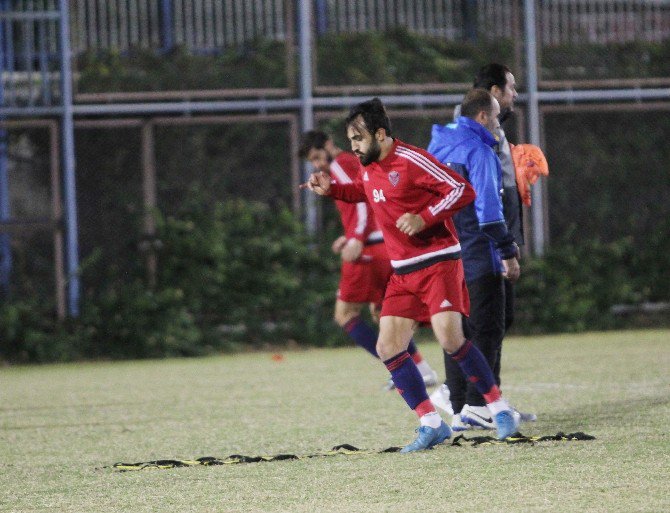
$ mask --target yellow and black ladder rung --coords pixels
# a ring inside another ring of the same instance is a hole
[[[222,459],[209,456],[191,460],[185,460],[167,459],[133,463],[117,463],[101,468],[112,468],[122,472],[149,469],[166,469],[197,466],[211,466],[262,462],[296,460],[339,455],[376,454],[399,452],[400,447],[390,447],[380,450],[371,450],[361,449],[349,444],[342,444],[334,447],[329,451],[306,455],[284,454],[260,456],[232,455]],[[491,436],[480,436],[468,437],[461,435],[454,438],[449,445],[461,447],[465,445],[476,447],[482,445],[497,445],[534,444],[538,442],[553,441],[578,441],[595,440],[594,436],[579,432],[567,434],[560,432],[555,435],[536,436],[528,437],[518,433],[504,440],[499,440]]]

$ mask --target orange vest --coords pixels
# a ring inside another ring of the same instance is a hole
[[[537,146],[530,144],[522,144],[514,145],[510,144],[511,155],[516,174],[516,179],[518,191],[524,205],[531,206],[531,198],[530,185],[535,184],[541,175],[548,176],[549,172],[547,161],[541,149]]]

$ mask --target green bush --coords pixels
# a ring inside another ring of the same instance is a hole
[[[80,78],[77,84],[78,92],[85,93],[117,91],[122,92],[146,91],[197,90],[257,87],[255,88],[288,87],[285,44],[277,42],[259,40],[235,49],[230,49],[218,55],[193,55],[184,48],[176,48],[167,54],[163,54],[138,48],[124,55],[112,50],[89,52],[78,58],[77,67],[80,72]]]
[[[416,35],[403,28],[382,32],[372,32],[341,34],[328,34],[320,37],[317,42],[317,67],[318,83],[324,85],[357,85],[447,83],[470,82],[478,69],[492,59],[510,63],[513,57],[512,41],[508,40],[474,45],[458,42],[451,42],[441,38]]]
[[[288,87],[289,83],[286,48],[283,43],[266,40],[258,40],[213,55],[191,54],[187,49],[179,47],[166,54],[138,48],[123,54],[113,50],[90,52],[78,57],[77,68],[80,74],[77,89],[80,93],[151,91],[264,88]],[[470,82],[477,69],[491,60],[511,62],[513,58],[513,42],[509,40],[471,44],[413,34],[402,27],[384,32],[372,32],[345,34],[328,34],[320,36],[316,43],[316,56],[318,84],[325,85],[404,84]]]
[[[203,354],[207,351],[203,346],[203,336],[187,304],[185,304],[183,291],[177,288],[166,288],[158,290],[151,290],[140,280],[134,280],[129,283],[118,283],[105,289],[94,297],[85,300],[81,318],[76,323],[74,333],[85,346],[85,356],[89,358],[141,358],[177,356],[190,356]]]
[[[64,361],[83,357],[82,342],[77,336],[72,336],[65,327],[56,322],[54,312],[53,305],[43,303],[36,299],[17,301],[7,301],[0,304],[0,361],[29,362],[41,362]]]
[[[638,79],[664,77],[670,76],[670,62],[667,57],[670,51],[670,39],[659,43],[640,42],[597,44],[562,45],[542,48],[541,60],[542,64],[542,79],[549,80],[582,80],[605,79]]]
[[[194,189],[175,216],[158,219],[158,236],[162,245],[159,255],[160,268],[159,287],[177,287],[184,292],[185,301],[192,309],[211,342],[218,347],[223,339],[243,341],[250,344],[283,343],[289,340],[320,345],[329,345],[335,342],[331,319],[333,297],[336,286],[336,262],[308,238],[301,223],[287,208],[271,209],[266,204],[235,199],[224,202],[214,201],[199,189]]]
[[[670,218],[666,217],[658,219],[654,227],[647,232],[647,238],[634,253],[631,263],[632,282],[635,290],[639,292],[641,300],[653,302],[670,302]]]
[[[39,302],[7,302],[0,306],[0,359],[8,361],[59,361],[94,358],[138,358],[199,355],[238,349],[243,345],[261,347],[291,343],[325,346],[342,344],[344,339],[332,321],[332,311],[337,280],[337,260],[308,237],[299,221],[287,208],[273,209],[264,204],[237,199],[222,202],[211,199],[207,192],[194,188],[174,215],[157,217],[157,238],[152,244],[158,248],[159,271],[155,288],[147,287],[141,253],[136,252],[134,266],[110,266],[100,250],[91,254],[82,264],[82,281],[85,285],[81,317],[65,323],[56,322],[50,306]]]
[[[319,36],[316,41],[317,83],[321,85],[354,85],[448,83],[470,83],[478,68],[490,61],[514,63],[514,42],[509,38],[493,42],[479,41],[475,44],[415,34],[402,27],[382,32],[330,33]],[[179,46],[166,54],[138,48],[122,54],[114,50],[92,51],[80,56],[76,62],[79,75],[78,92],[114,92],[265,88],[284,88],[290,86],[285,43],[261,39],[215,54],[192,54],[185,48]],[[602,44],[567,44],[543,47],[541,51],[541,78],[547,80],[582,80],[628,78],[632,79],[666,77],[670,74],[667,56],[670,49],[670,40],[658,43],[638,42]],[[517,79],[523,76],[519,69]]]
[[[602,243],[596,238],[578,245],[571,244],[569,235],[562,244],[557,240],[543,257],[522,261],[522,276],[516,288],[516,317],[514,328],[517,332],[529,333],[560,332],[611,329],[617,326],[617,320],[610,310],[613,305],[623,303],[636,303],[643,299],[635,284],[632,263],[635,252],[630,237],[611,243]]]

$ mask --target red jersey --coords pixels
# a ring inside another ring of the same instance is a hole
[[[460,258],[460,246],[452,218],[456,212],[474,200],[475,192],[469,183],[457,173],[444,165],[424,150],[404,143],[395,138],[391,152],[381,161],[364,166],[358,161],[359,173],[354,182],[346,184],[336,183],[331,185],[331,196],[335,199],[354,203],[367,199],[374,212],[378,224],[382,232],[392,265],[396,273],[403,274],[426,267],[438,261]],[[413,236],[406,235],[396,228],[396,221],[405,213],[419,214],[426,224],[425,229]]]
[[[336,207],[339,212],[345,235],[348,239],[355,238],[365,243],[378,242],[382,240],[381,231],[378,230],[374,215],[364,197],[362,201],[355,203],[335,200]],[[360,160],[352,153],[343,151],[330,163],[330,176],[333,184],[352,184],[358,175]]]

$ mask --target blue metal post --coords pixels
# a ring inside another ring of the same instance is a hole
[[[76,191],[74,137],[72,83],[71,56],[69,24],[68,0],[59,0],[60,17],[59,22],[59,29],[61,68],[61,98],[62,106],[61,129],[61,138],[63,161],[64,195],[65,209],[66,263],[66,272],[68,283],[68,314],[76,318],[79,314],[80,288]]]
[[[0,221],[8,221],[10,218],[10,200],[8,183],[7,162],[7,131],[4,129],[0,129]],[[0,297],[6,297],[9,292],[12,268],[12,262],[11,243],[9,234],[5,233],[0,233]],[[0,103],[2,100],[2,94],[0,85]]]
[[[173,20],[173,4],[172,0],[161,0],[161,46],[163,52],[168,52],[173,49],[174,45]]]
[[[316,24],[316,31],[318,35],[322,35],[327,32],[328,22],[328,6],[326,0],[316,0],[315,10]]]
[[[478,22],[477,18],[478,14],[478,4],[477,0],[463,0],[461,4],[463,11],[463,37],[466,42],[474,44],[477,42],[477,26]]]
[[[300,0],[298,13],[299,49],[301,117],[301,128],[304,133],[314,128],[312,60],[312,51],[313,47],[311,23],[312,17],[311,0]],[[317,230],[317,211],[315,195],[307,192],[303,194],[305,210],[305,222],[308,233],[314,234]],[[310,165],[303,163],[303,181],[307,180],[312,170]]]
[[[524,0],[524,9],[525,31],[524,39],[526,43],[526,73],[528,124],[529,142],[540,147],[541,141],[538,81],[536,21],[535,0]],[[531,211],[533,250],[536,256],[543,256],[546,248],[548,235],[547,222],[547,215],[544,198],[543,189],[544,182],[541,178],[531,190],[531,198],[532,202]]]
[[[7,155],[8,146],[7,143],[7,132],[4,128],[0,128],[0,221],[8,221],[10,218],[10,200],[7,167],[8,162]],[[8,296],[9,290],[12,267],[12,262],[11,243],[9,235],[5,233],[0,233],[0,296]],[[0,74],[6,69],[6,46],[12,44],[12,41],[7,40],[4,28],[4,23],[0,21]],[[0,0],[0,12],[4,12],[9,10],[9,0]],[[4,87],[2,79],[0,82],[0,105],[4,106]],[[1,116],[0,121],[4,121],[4,116]]]

